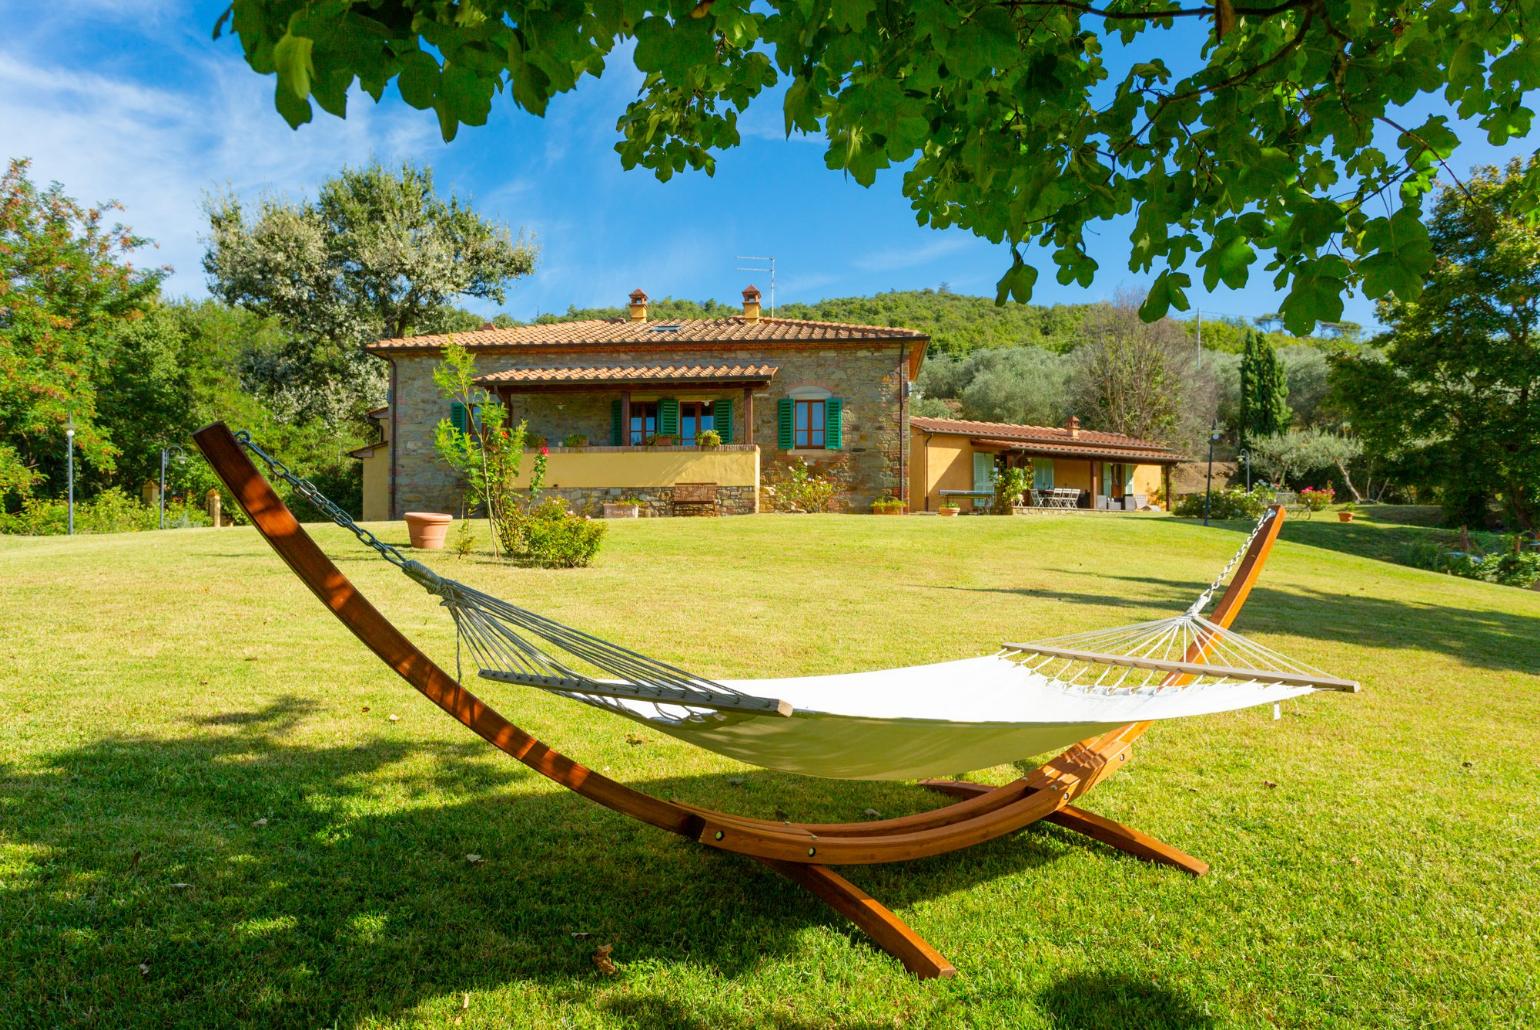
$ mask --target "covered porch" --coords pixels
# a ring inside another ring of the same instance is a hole
[[[674,515],[686,496],[712,498],[710,508],[719,514],[755,513],[759,506],[760,454],[755,442],[755,393],[765,390],[778,370],[774,365],[739,365],[643,365],[511,369],[482,376],[476,381],[502,401],[514,422],[525,421],[532,445],[547,446],[546,490],[564,498],[573,510],[598,512],[604,503],[633,502],[650,514]],[[528,485],[528,462],[521,485]]]
[[[1004,470],[1018,468],[1027,471],[1027,487],[1015,501],[1017,507],[1065,510],[1138,510],[1162,506],[1169,495],[1169,472],[1182,456],[1154,444],[1125,435],[1081,430],[1078,419],[1071,417],[1063,428],[915,417],[911,496],[923,502],[923,509],[934,511],[947,504],[975,512],[991,506],[997,480]]]

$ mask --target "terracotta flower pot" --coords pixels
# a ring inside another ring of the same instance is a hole
[[[407,525],[411,547],[419,549],[442,549],[449,525],[453,520],[453,516],[448,514],[424,512],[408,512],[403,516]]]
[[[959,513],[959,508],[938,508],[938,514],[943,517],[956,517]]]
[[[1340,522],[1347,523],[1353,521],[1356,513],[1349,511],[1340,511],[1337,513]]]

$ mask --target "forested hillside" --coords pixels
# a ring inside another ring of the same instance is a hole
[[[1063,354],[1085,342],[1087,317],[1106,306],[1101,304],[1054,305],[1010,304],[998,307],[991,298],[954,293],[944,288],[883,292],[872,296],[831,298],[809,303],[780,304],[774,313],[779,317],[903,327],[928,333],[932,339],[930,355],[964,355],[978,348],[1032,345]],[[713,300],[695,301],[668,298],[650,301],[650,315],[655,318],[696,318],[738,315],[741,307]],[[1202,327],[1204,349],[1239,354],[1249,325],[1236,319],[1206,320]],[[1299,338],[1276,330],[1264,314],[1258,320],[1274,346],[1305,345],[1331,349],[1356,336],[1357,326],[1332,327],[1338,336]],[[566,313],[541,316],[537,321],[544,323],[582,319],[626,317],[626,308],[620,307],[570,308]],[[1191,338],[1196,332],[1196,318],[1176,322]]]

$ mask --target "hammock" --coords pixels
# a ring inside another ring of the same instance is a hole
[[[468,652],[482,679],[537,688],[620,715],[719,754],[780,771],[836,778],[909,779],[995,766],[1070,744],[1129,723],[1211,714],[1279,702],[1318,690],[1356,691],[1358,685],[1297,662],[1204,618],[1201,614],[1240,558],[1276,514],[1270,508],[1219,575],[1185,612],[1171,618],[1028,643],[1006,643],[993,655],[897,669],[779,679],[711,680],[645,656],[440,575],[362,528],[314,487],[241,433],[235,439],[315,506],[441,600],[456,624],[458,646]]]
[[[992,656],[928,666],[839,676],[718,683],[691,675],[443,579],[360,528],[308,483],[218,422],[197,431],[194,439],[254,526],[296,575],[361,643],[442,711],[536,773],[598,805],[719,852],[741,855],[809,890],[922,978],[953,976],[956,968],[898,916],[831,867],[899,862],[960,851],[1046,821],[1129,855],[1201,877],[1207,863],[1156,837],[1087,810],[1076,803],[1130,760],[1134,744],[1156,719],[1233,708],[1319,689],[1351,689],[1357,685],[1328,678],[1229,632],[1277,538],[1285,514],[1279,507],[1254,530],[1245,549],[1181,617],[1031,644],[1008,644]],[[1010,783],[995,786],[955,779],[922,779],[920,786],[955,799],[941,808],[853,823],[794,822],[728,813],[647,794],[586,767],[508,721],[428,657],[389,622],[322,552],[243,451],[243,445],[328,516],[443,598],[486,678],[532,685],[608,709],[762,765],[830,774],[837,769],[875,777],[1014,757],[1105,723],[1083,720],[1137,719],[1080,740]],[[1232,566],[1235,572],[1208,618],[1201,614]]]

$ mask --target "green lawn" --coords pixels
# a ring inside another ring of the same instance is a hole
[[[1377,526],[1292,522],[1237,628],[1329,671],[1363,680],[1362,695],[1317,695],[1285,706],[1160,726],[1142,740],[1129,769],[1091,794],[1086,807],[1148,830],[1214,865],[1202,880],[1151,866],[1047,826],[947,857],[847,871],[958,964],[956,981],[919,983],[818,902],[765,870],[616,816],[553,786],[456,725],[367,655],[246,528],[0,542],[0,1025],[855,1026],[1533,1025],[1540,1021],[1540,693],[1540,594],[1445,577],[1346,553]],[[1005,640],[1152,618],[1183,606],[1237,545],[1243,530],[1147,516],[900,519],[766,516],[760,518],[616,522],[595,569],[548,573],[436,558],[459,578],[712,676],[777,675],[882,667],[972,655]],[[834,783],[749,770],[569,702],[508,686],[482,694],[529,730],[606,773],[660,794],[764,816],[836,820],[899,815],[937,802],[911,785]],[[328,528],[321,543],[404,630],[452,668],[454,640],[446,616],[415,585]],[[611,942],[620,972],[601,976],[589,956]],[[1001,783],[1015,772],[1004,767],[974,774]]]

